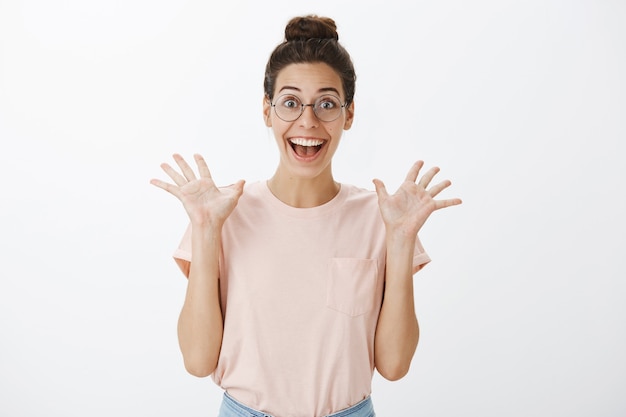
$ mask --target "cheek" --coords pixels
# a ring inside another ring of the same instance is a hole
[[[334,137],[338,137],[342,135],[343,130],[342,125],[341,125],[337,124],[339,125],[328,126],[327,128],[327,132]]]
[[[272,128],[275,132],[283,132],[287,130],[289,126],[287,126],[285,122],[275,117],[270,117],[269,122]]]

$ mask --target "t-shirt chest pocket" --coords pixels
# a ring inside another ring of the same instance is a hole
[[[326,301],[327,307],[351,316],[358,316],[366,313],[374,307],[375,302],[376,282],[378,271],[376,260],[372,259],[350,258],[330,258],[328,275]]]

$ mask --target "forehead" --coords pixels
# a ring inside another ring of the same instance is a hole
[[[334,93],[343,96],[343,89],[341,79],[332,67],[324,63],[298,63],[288,65],[279,72],[276,81],[276,95],[285,92],[298,93],[304,96],[313,96],[322,93]]]

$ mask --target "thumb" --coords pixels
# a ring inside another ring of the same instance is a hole
[[[233,187],[237,192],[240,196],[243,192],[243,189],[245,184],[245,180],[240,180],[233,184]]]
[[[379,198],[384,198],[388,196],[388,193],[384,184],[381,180],[377,179],[373,179],[373,181],[375,188],[377,194]]]

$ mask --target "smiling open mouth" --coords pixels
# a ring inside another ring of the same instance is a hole
[[[315,155],[320,151],[323,146],[325,142],[324,140],[316,139],[294,138],[290,138],[289,142],[295,153],[300,157],[306,158],[311,157]]]

